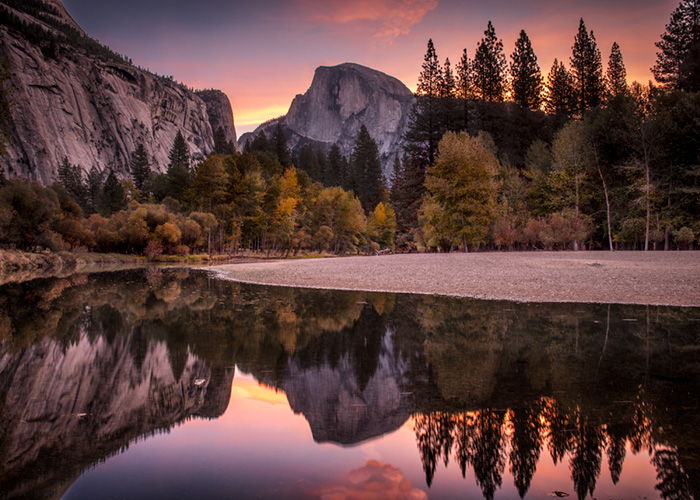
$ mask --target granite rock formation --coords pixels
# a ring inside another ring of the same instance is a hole
[[[239,141],[239,149],[262,130],[270,138],[278,123],[283,127],[290,150],[297,153],[307,143],[320,143],[326,147],[336,142],[344,155],[350,155],[360,128],[363,123],[377,143],[382,161],[382,169],[385,176],[390,176],[394,156],[401,148],[403,135],[406,130],[411,109],[415,99],[410,90],[399,80],[383,73],[354,63],[346,63],[335,66],[317,68],[311,85],[305,94],[296,96],[285,116],[263,124],[253,132],[242,136]]]
[[[126,175],[131,154],[141,142],[151,156],[155,170],[164,171],[168,163],[168,154],[178,130],[183,133],[194,161],[212,151],[214,146],[212,126],[223,128],[229,140],[235,141],[235,130],[230,104],[223,93],[216,91],[197,93],[170,78],[158,76],[124,61],[100,58],[75,45],[60,43],[50,49],[26,36],[11,26],[2,25],[0,29],[0,58],[8,64],[10,72],[9,81],[5,85],[11,105],[6,152],[0,161],[7,175],[36,179],[46,185],[55,180],[56,169],[64,157],[88,171],[93,165],[100,170],[111,168],[121,175]],[[48,4],[58,11],[63,23],[77,29],[77,25],[66,12],[59,0],[51,0]],[[34,23],[49,31],[54,29],[42,20],[4,7],[26,23]]]

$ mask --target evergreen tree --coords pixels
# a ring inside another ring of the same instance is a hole
[[[101,215],[107,217],[123,209],[126,205],[126,198],[124,190],[116,175],[113,170],[110,169],[102,191],[98,199],[98,208]]]
[[[606,78],[607,94],[610,99],[619,95],[626,95],[628,91],[626,76],[626,71],[620,49],[618,43],[614,42],[612,47],[608,65]]]
[[[588,33],[583,19],[581,19],[578,32],[572,49],[571,66],[571,74],[578,106],[578,111],[580,115],[586,110],[596,107],[602,100],[604,92],[604,83],[601,58],[593,32]]]
[[[481,99],[489,101],[502,101],[504,96],[506,78],[505,80],[506,61],[503,51],[503,46],[502,41],[498,39],[491,21],[489,21],[484,36],[478,46],[472,64],[473,84],[475,92],[475,97]]]
[[[434,161],[438,143],[446,128],[441,118],[440,91],[443,85],[443,75],[432,40],[430,38],[419,78],[416,94],[416,101],[411,112],[408,129],[404,136],[406,149],[424,169]]]
[[[468,110],[468,100],[472,98],[471,65],[467,54],[467,50],[465,47],[461,58],[456,67],[456,95],[461,101],[461,112],[462,118],[460,126],[465,131],[468,127],[469,119]]]
[[[446,58],[444,66],[443,75],[440,84],[439,97],[444,98],[450,98],[455,97],[456,83],[454,75],[451,69],[449,58]]]
[[[247,152],[267,152],[272,150],[272,149],[265,133],[262,129],[251,143],[249,148]]]
[[[541,104],[542,80],[540,69],[529,38],[524,30],[521,30],[520,35],[515,45],[515,50],[511,56],[512,62],[510,68],[510,72],[512,80],[512,96],[514,101],[524,108],[534,110],[539,109]]]
[[[316,147],[316,162],[318,170],[319,176],[318,181],[322,182],[326,186],[328,186],[327,181],[328,161],[326,156],[320,143]]]
[[[344,184],[345,176],[343,161],[343,157],[340,149],[338,145],[334,143],[330,148],[327,160],[328,160],[328,166],[325,173],[325,182],[327,186],[341,186]]]
[[[280,163],[286,170],[291,164],[290,152],[289,151],[284,133],[281,126],[278,121],[276,126],[275,131],[272,137],[272,141],[277,158]]]
[[[58,181],[68,192],[77,203],[83,207],[86,205],[86,190],[83,181],[81,168],[77,165],[72,165],[66,156],[58,168]]]
[[[558,62],[556,58],[548,75],[545,90],[545,98],[544,103],[546,111],[553,114],[558,114],[566,116],[571,116],[574,112],[576,108],[576,100],[570,74],[565,67],[563,63]]]
[[[178,131],[172,147],[169,153],[169,162],[168,169],[176,165],[181,165],[189,170],[190,166],[190,157],[187,144],[179,129]]]
[[[147,193],[144,192],[146,184],[151,173],[150,164],[147,152],[142,142],[140,143],[136,150],[132,155],[131,162],[131,175],[134,182],[134,187],[144,194],[143,200],[147,198]]]
[[[692,92],[700,92],[700,0],[681,0],[679,5],[671,15],[670,21],[666,26],[666,32],[661,35],[661,40],[655,44],[659,50],[657,54],[657,61],[651,69],[657,81],[670,88]]]
[[[219,154],[230,154],[232,149],[230,143],[226,140],[226,136],[225,132],[220,125],[214,133],[214,153]]]
[[[87,206],[85,211],[87,214],[91,214],[97,211],[98,207],[98,200],[103,187],[102,182],[102,176],[95,166],[93,166],[88,173],[86,181],[86,192]]]
[[[189,150],[182,134],[178,131],[171,149],[169,153],[169,163],[166,175],[166,189],[164,194],[182,201],[191,179],[190,162]]]
[[[383,195],[383,181],[381,169],[381,163],[377,145],[363,124],[356,139],[351,159],[352,188],[360,201],[365,212],[368,213],[372,211],[382,199]]]
[[[306,144],[301,148],[297,167],[308,174],[313,180],[318,181],[322,180],[319,169],[317,157],[311,144]]]

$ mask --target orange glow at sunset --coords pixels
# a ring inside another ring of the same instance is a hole
[[[286,113],[294,96],[306,92],[317,66],[353,62],[373,68],[398,78],[411,90],[415,90],[428,39],[432,37],[440,62],[449,58],[454,68],[465,47],[471,59],[490,19],[502,41],[508,62],[520,30],[524,29],[530,37],[544,79],[556,58],[568,66],[574,39],[581,17],[595,36],[605,70],[613,41],[620,45],[629,81],[647,82],[653,79],[650,69],[657,57],[655,45],[678,2],[670,0],[564,2],[495,0],[488,2],[445,0],[296,0],[283,2],[276,0],[243,4],[210,0],[199,3],[194,11],[186,2],[170,2],[165,10],[158,1],[146,3],[127,0],[120,3],[65,0],[66,7],[85,30],[120,53],[128,54],[135,63],[198,88],[219,88],[227,94],[232,103],[238,134],[253,130],[258,124]],[[140,16],[128,15],[131,3]]]

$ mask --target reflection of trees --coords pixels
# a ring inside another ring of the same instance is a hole
[[[437,465],[442,460],[447,465],[451,454],[465,478],[468,467],[472,469],[477,483],[486,499],[494,498],[496,490],[501,487],[503,473],[507,464],[520,497],[525,497],[535,473],[543,445],[548,448],[555,463],[568,459],[574,490],[580,500],[593,495],[601,471],[603,452],[607,453],[611,477],[615,484],[619,480],[628,446],[636,453],[649,451],[653,457],[652,464],[657,470],[658,486],[664,499],[692,498],[688,477],[681,464],[677,450],[658,441],[651,422],[654,417],[648,404],[641,399],[636,402],[634,410],[622,421],[604,422],[597,420],[597,412],[590,413],[578,406],[566,407],[552,398],[543,398],[527,405],[503,412],[484,409],[471,412],[429,412],[414,414],[414,431],[428,486],[432,484]],[[645,448],[635,447],[644,442]]]
[[[510,419],[512,430],[510,461],[510,470],[514,478],[515,485],[521,498],[524,497],[530,486],[539,459],[542,446],[542,427],[540,417],[540,404],[534,404],[525,408],[515,409],[510,412]]]

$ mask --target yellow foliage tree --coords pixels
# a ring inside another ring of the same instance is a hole
[[[396,215],[394,209],[390,206],[380,202],[375,209],[370,215],[368,219],[368,227],[370,235],[382,248],[386,248],[394,250],[394,238],[396,230]]]

